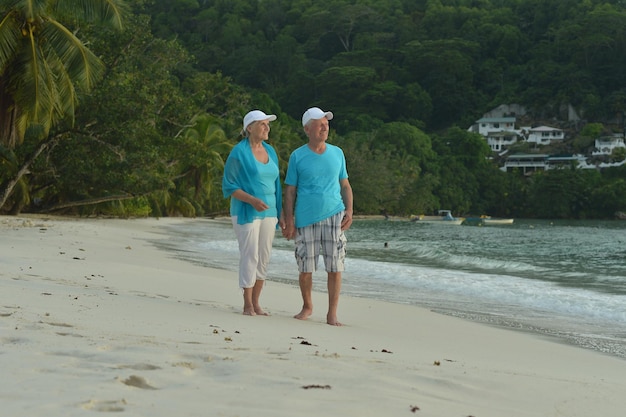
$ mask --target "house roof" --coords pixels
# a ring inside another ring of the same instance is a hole
[[[536,132],[555,131],[562,131],[562,129],[555,128],[547,126],[538,126],[540,127],[531,128],[530,131],[532,132]]]
[[[515,117],[500,117],[492,118],[487,117],[477,120],[477,123],[513,123],[517,120],[516,119]]]
[[[507,157],[507,159],[523,159],[542,158],[546,158],[550,156],[547,154],[512,154]]]

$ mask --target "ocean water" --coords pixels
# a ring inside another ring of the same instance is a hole
[[[491,226],[456,226],[385,220],[356,220],[348,232],[348,255],[343,280],[342,294],[421,306],[440,313],[489,324],[553,337],[560,341],[626,358],[626,221],[549,221],[516,219],[513,225]],[[211,267],[237,271],[238,249],[230,221],[196,219],[184,224],[165,228],[168,238],[155,243],[179,258]],[[268,279],[297,286],[297,271],[293,253],[293,241],[287,241],[277,232]],[[325,292],[326,276],[320,259],[320,271],[314,274],[314,289]]]

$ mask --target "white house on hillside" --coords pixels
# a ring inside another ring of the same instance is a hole
[[[625,148],[624,137],[618,134],[618,135],[611,137],[602,137],[595,140],[595,149],[591,154],[595,156],[600,155],[611,155],[612,151],[617,148]]]
[[[486,137],[489,133],[493,132],[510,131],[514,131],[515,127],[516,117],[499,117],[489,118],[485,117],[476,121],[474,125],[472,125],[467,131],[478,133]]]
[[[618,162],[612,161],[598,162],[606,158],[591,158],[589,163],[585,156],[578,154],[572,155],[524,154],[505,155],[509,152],[507,148],[519,141],[524,141],[538,145],[547,145],[560,142],[565,140],[565,130],[548,126],[526,127],[515,129],[516,119],[515,114],[525,114],[525,109],[517,105],[501,105],[483,116],[468,128],[468,132],[477,133],[485,138],[491,150],[506,159],[500,169],[505,172],[515,170],[520,171],[527,175],[539,170],[549,170],[575,167],[579,169],[598,169],[626,165],[626,159]],[[611,155],[615,148],[626,148],[625,135],[617,134],[611,137],[603,137],[596,139],[593,156]]]
[[[546,161],[549,155],[545,154],[514,154],[507,157],[504,164],[499,170],[506,172],[516,169],[521,171],[526,175],[534,172],[538,170],[545,170],[547,165]]]
[[[487,142],[493,152],[500,152],[504,150],[509,146],[514,144],[518,141],[519,135],[516,131],[499,131],[497,132],[489,132],[486,136]]]
[[[579,169],[597,169],[620,166],[626,164],[626,160],[618,162],[593,164],[588,163],[586,157],[580,154],[568,155],[529,154],[514,154],[507,157],[504,164],[500,169],[505,172],[516,170],[522,171],[525,176],[539,170],[551,170],[575,167]]]
[[[537,127],[528,129],[528,133],[527,142],[531,143],[535,143],[539,145],[547,145],[555,141],[561,141],[565,139],[565,134],[563,130],[546,126],[541,126]]]

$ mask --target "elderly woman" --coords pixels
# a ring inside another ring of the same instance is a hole
[[[269,315],[260,307],[259,300],[267,273],[275,231],[281,214],[282,198],[278,157],[273,147],[266,143],[269,137],[270,122],[276,120],[276,115],[268,115],[259,110],[252,110],[243,119],[243,139],[233,148],[226,161],[222,183],[223,194],[225,198],[231,197],[230,212],[233,226],[238,242],[240,255],[239,268],[239,285],[243,290],[244,305],[243,315]]]

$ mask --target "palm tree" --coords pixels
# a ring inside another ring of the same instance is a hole
[[[64,118],[73,119],[77,96],[76,87],[86,90],[90,89],[104,70],[100,61],[77,37],[75,33],[57,19],[71,21],[102,19],[121,29],[125,6],[123,0],[0,0],[0,10],[4,10],[0,24],[0,143],[12,148],[23,140],[27,128],[37,127],[42,137],[46,136],[54,125]]]
[[[0,0],[0,146],[8,150],[13,150],[22,143],[27,135],[38,141],[47,137],[53,127],[65,120],[72,125],[79,92],[89,90],[103,73],[104,66],[76,35],[79,21],[92,21],[98,19],[120,29],[127,8],[123,0]],[[20,177],[0,178],[2,185],[0,192],[0,209],[4,204],[14,186],[20,181]],[[22,166],[17,172],[24,174],[28,169]],[[72,30],[61,21],[72,23]]]
[[[198,207],[203,210],[210,209],[219,209],[219,202],[224,201],[221,197],[221,181],[224,165],[224,158],[233,147],[233,142],[228,139],[217,118],[208,114],[201,114],[194,117],[191,121],[190,126],[182,131],[177,143],[180,154],[177,157],[178,175],[174,182],[176,187],[168,196],[166,207],[169,215],[180,214],[187,216],[195,216],[197,210],[193,207]]]

